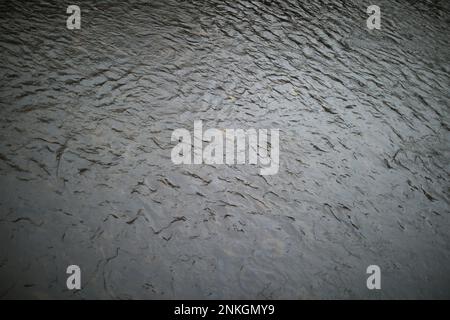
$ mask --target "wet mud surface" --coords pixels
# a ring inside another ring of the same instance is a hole
[[[50,1],[26,3],[8,1],[0,3],[0,298],[10,298],[250,298],[450,298],[449,117],[450,90],[449,7],[448,1],[375,1],[272,1],[271,5],[256,1],[81,1],[81,30],[66,30],[66,3]],[[172,130],[182,127],[192,131],[194,120],[202,120],[205,128],[280,128],[280,168],[277,175],[261,176],[256,165],[174,165],[170,159]],[[69,291],[66,287],[66,267],[72,264],[81,266],[82,291]],[[366,268],[374,263],[382,269],[382,290],[368,291]],[[366,7],[372,3],[381,6],[381,30],[366,29]]]

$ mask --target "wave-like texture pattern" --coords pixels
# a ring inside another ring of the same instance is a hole
[[[450,90],[449,5],[447,1],[304,1],[180,1],[130,1],[81,1],[81,30],[66,29],[66,3],[49,1],[2,1],[0,5],[0,298],[13,298],[445,298],[450,298],[449,115]],[[194,120],[203,120],[204,128],[280,128],[280,169],[277,175],[261,176],[256,165],[217,165],[177,166],[171,163],[171,134],[176,127],[192,130]],[[366,287],[366,268],[373,263],[382,269],[382,291],[369,291]],[[82,291],[66,290],[66,268],[73,263],[82,269]],[[382,7],[381,31],[366,29],[367,9],[372,3]]]

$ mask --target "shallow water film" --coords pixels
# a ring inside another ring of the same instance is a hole
[[[449,1],[326,0],[230,1],[208,0],[110,1],[72,1],[81,8],[81,29],[67,29],[67,3],[56,1],[1,1],[0,12],[0,298],[50,299],[188,299],[309,299],[450,298],[450,118],[449,113],[450,91],[450,5]],[[279,172],[262,176],[258,164],[174,164],[170,155],[176,143],[171,138],[175,129],[194,130],[194,121],[200,121],[207,128],[279,129]],[[372,264],[380,267],[382,289],[368,290],[366,268]],[[367,29],[367,7],[374,4],[381,8],[381,29]],[[67,283],[69,265],[80,266],[82,290],[69,290]]]

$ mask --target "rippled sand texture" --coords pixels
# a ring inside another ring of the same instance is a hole
[[[450,89],[449,19],[450,5],[447,1],[418,1],[410,7],[406,1],[275,1],[270,5],[257,1],[159,1],[100,1],[79,3],[82,11],[81,30],[66,30],[66,4],[45,1],[41,3],[0,2],[1,93],[0,97],[0,298],[450,298],[449,115]],[[280,128],[280,172],[273,176],[259,176],[259,165],[174,166],[170,159],[172,131],[177,128],[193,129],[193,120],[203,120],[204,128]],[[66,290],[66,267],[72,263],[82,267],[82,291]],[[382,30],[368,31],[366,6],[377,3],[382,9]],[[371,263],[381,266],[382,290],[368,291],[366,269]]]

